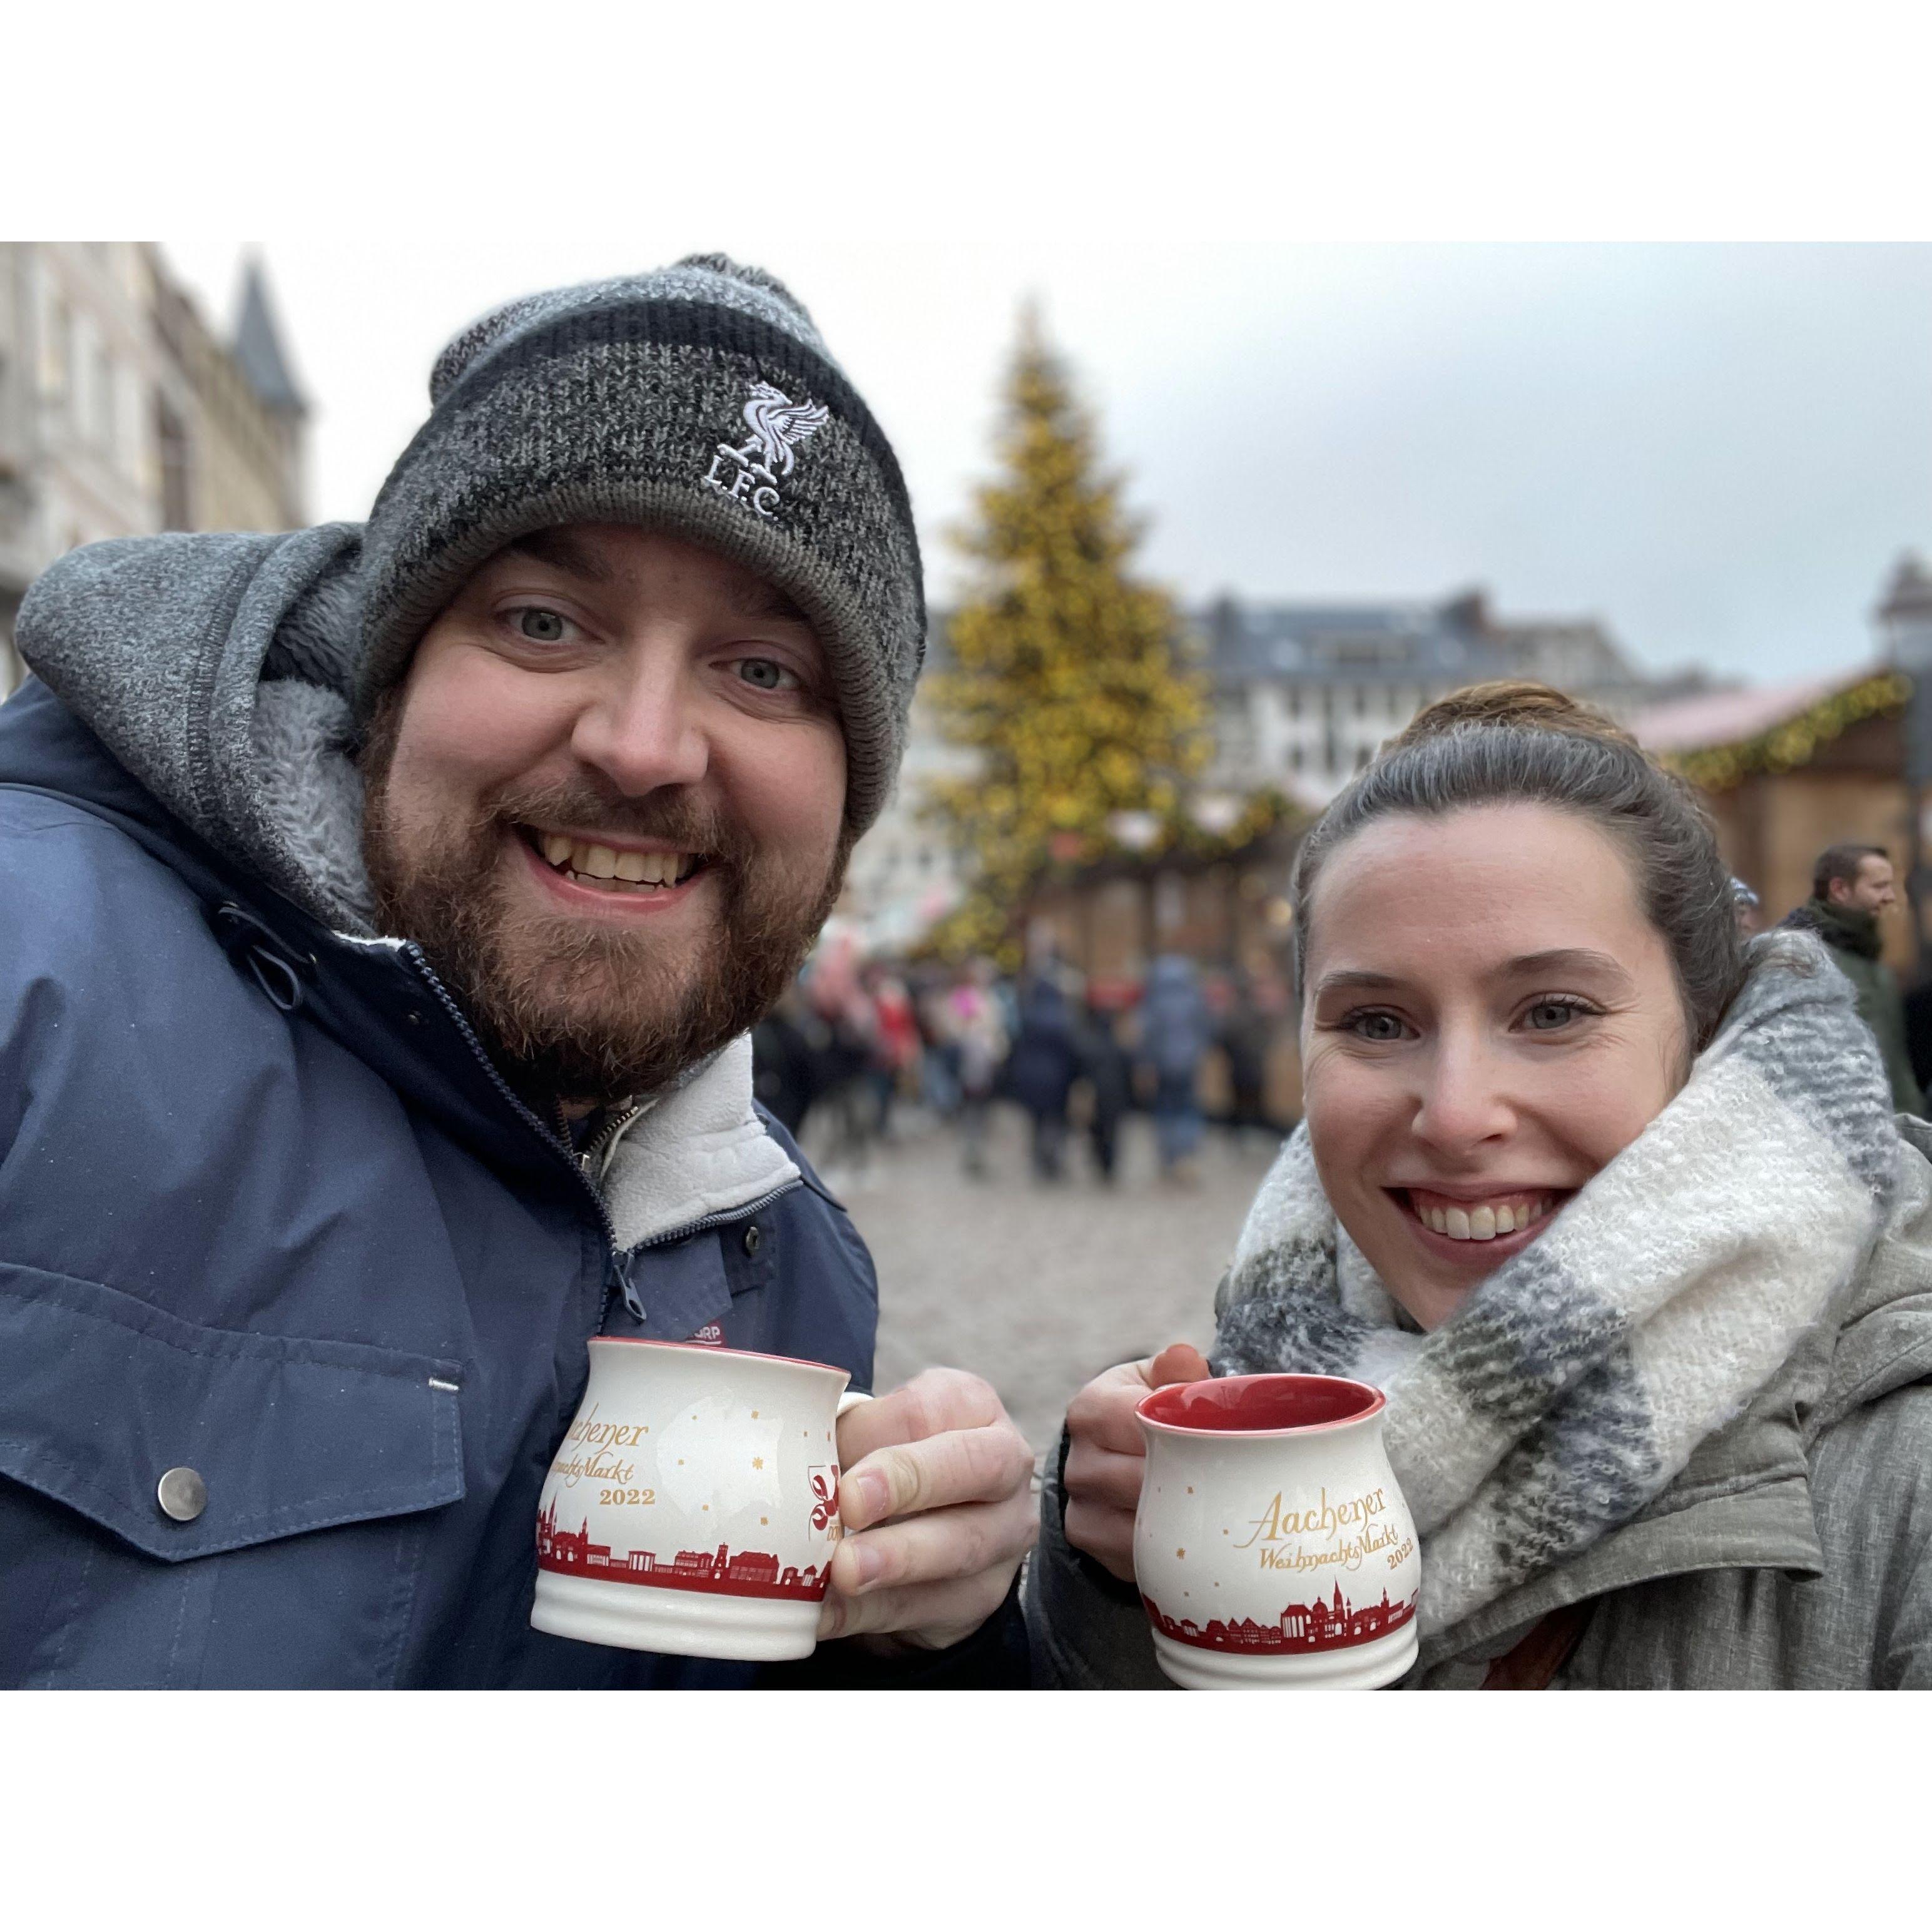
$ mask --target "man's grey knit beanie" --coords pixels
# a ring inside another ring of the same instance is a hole
[[[386,481],[368,521],[364,551],[363,646],[355,695],[358,716],[366,720],[382,692],[403,675],[422,632],[482,563],[509,541],[544,527],[574,521],[617,521],[674,533],[731,557],[782,589],[814,622],[836,680],[848,754],[848,821],[861,831],[878,815],[896,775],[926,626],[920,554],[908,500],[894,454],[872,415],[826,350],[807,312],[774,277],[717,255],[702,255],[663,270],[541,294],[508,303],[460,334],[441,352],[430,376],[431,414]]]

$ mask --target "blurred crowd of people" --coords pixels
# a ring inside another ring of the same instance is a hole
[[[894,1137],[896,1111],[903,1102],[956,1127],[964,1173],[976,1180],[990,1176],[989,1121],[996,1101],[1017,1106],[1028,1121],[1029,1166],[1037,1180],[1057,1184],[1069,1176],[1070,1146],[1083,1137],[1093,1174],[1111,1185],[1119,1172],[1121,1124],[1136,1107],[1152,1116],[1162,1178],[1178,1186],[1192,1184],[1210,1118],[1234,1134],[1276,1141],[1293,1125],[1268,1106],[1268,1057],[1279,1032],[1292,1024],[1286,985],[1272,973],[1204,968],[1178,954],[1155,958],[1142,983],[1091,982],[1049,951],[1016,976],[1003,974],[986,958],[955,967],[866,957],[850,934],[829,934],[782,1001],[754,1034],[757,1096],[794,1136],[812,1120],[816,1156],[826,1168],[862,1169],[876,1144]]]

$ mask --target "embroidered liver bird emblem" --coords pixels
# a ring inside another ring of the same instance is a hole
[[[770,382],[760,380],[753,385],[742,415],[752,433],[751,440],[734,452],[748,465],[773,482],[794,469],[795,446],[812,437],[830,418],[830,409],[821,404],[794,402]]]

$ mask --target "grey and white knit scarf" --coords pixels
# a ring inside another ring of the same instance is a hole
[[[1865,1262],[1892,1188],[1896,1133],[1880,1060],[1845,980],[1810,936],[1779,932],[1754,941],[1748,981],[1683,1089],[1640,1136],[1564,1205],[1540,1238],[1484,1280],[1450,1319],[1426,1334],[1408,1324],[1328,1206],[1304,1126],[1286,1146],[1251,1208],[1225,1288],[1213,1364],[1217,1374],[1286,1370],[1350,1375],[1388,1392],[1387,1448],[1423,1538],[1424,1634],[1449,1628],[1504,1593],[1575,1556],[1645,1508],[1682,1470],[1696,1445],[1740,1411]]]

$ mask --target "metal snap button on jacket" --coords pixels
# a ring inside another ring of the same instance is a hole
[[[762,1244],[763,1237],[760,1228],[755,1222],[746,1227],[742,1238],[743,1252],[748,1256],[756,1255]]]
[[[199,1472],[184,1465],[169,1469],[159,1480],[156,1496],[160,1509],[170,1518],[182,1523],[194,1521],[204,1512],[207,1498],[206,1485]]]

